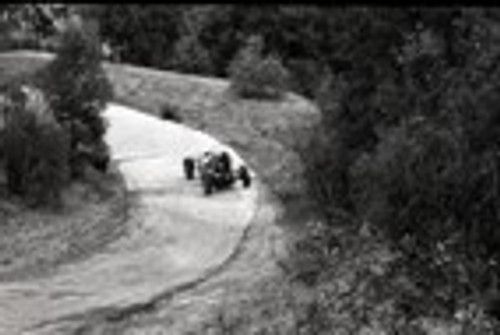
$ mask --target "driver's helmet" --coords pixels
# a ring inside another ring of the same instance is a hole
[[[201,164],[204,165],[208,164],[215,156],[215,154],[213,152],[209,151],[205,151],[200,158]]]

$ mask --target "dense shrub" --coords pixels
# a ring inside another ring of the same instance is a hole
[[[269,99],[281,99],[288,88],[289,75],[279,59],[275,56],[268,56],[264,58],[262,55],[263,43],[261,38],[253,36],[248,40],[247,45],[243,48],[230,65],[231,83],[231,90],[238,96],[244,98]]]
[[[437,125],[423,119],[413,123],[400,125],[391,130],[381,141],[374,152],[361,157],[351,168],[352,196],[355,200],[358,215],[374,224],[385,232],[405,256],[406,265],[412,272],[412,277],[419,287],[434,297],[432,293],[451,287],[456,288],[441,298],[441,304],[455,308],[455,302],[471,292],[482,298],[493,297],[491,289],[495,289],[500,258],[498,245],[500,238],[495,217],[497,212],[495,199],[498,158],[492,153],[479,153],[464,151],[462,135],[447,127]],[[427,299],[421,299],[424,305]]]
[[[177,71],[202,75],[211,74],[213,66],[211,62],[210,56],[207,50],[200,42],[196,36],[188,35],[181,38],[176,42],[173,53],[172,67]]]
[[[4,132],[4,154],[8,189],[12,194],[21,195],[26,194],[28,183],[28,177],[32,155],[30,151],[30,141],[35,125],[34,115],[30,114],[24,112],[20,103],[16,102],[14,106],[10,106],[9,112],[12,116],[10,121],[6,125]]]
[[[169,103],[164,103],[161,107],[160,114],[162,119],[177,122],[182,122],[182,117],[181,119],[179,107],[173,105]]]
[[[89,29],[76,19],[67,22],[67,26],[59,36],[57,54],[53,61],[33,74],[20,76],[2,86],[11,99],[8,127],[5,132],[4,146],[5,162],[8,188],[12,193],[20,195],[35,205],[58,205],[59,195],[69,177],[83,177],[86,167],[91,166],[103,172],[107,170],[109,159],[109,149],[104,141],[104,136],[107,126],[101,114],[112,95],[111,86],[101,66],[101,48],[96,31]],[[33,87],[39,87],[43,92],[39,90]]]
[[[69,143],[68,136],[60,126],[54,121],[49,123],[39,123],[35,129],[33,136],[33,162],[28,177],[30,201],[35,205],[40,205],[59,206],[61,203],[61,191],[65,186],[69,178],[68,160],[69,150]]]
[[[304,164],[304,176],[306,177],[308,189],[308,194],[314,201],[317,205],[318,211],[325,215],[328,221],[343,222],[334,219],[343,213],[350,207],[350,198],[345,196],[348,192],[349,188],[348,171],[353,155],[343,144],[338,133],[320,126],[305,147],[300,148],[299,153]],[[337,181],[334,183],[330,182],[333,180]]]
[[[67,135],[58,124],[44,100],[41,91],[30,90],[26,92],[21,92],[19,97],[14,100],[11,106],[9,121],[7,122],[4,137],[5,144],[4,149],[8,188],[10,192],[25,197],[32,205],[52,205],[57,206],[60,202],[59,195],[68,179],[68,155],[69,143]]]
[[[498,95],[500,71],[495,61],[499,50],[492,37],[500,23],[486,12],[445,10],[434,12],[424,10],[386,13],[354,10],[346,12],[347,23],[359,22],[366,34],[374,35],[370,46],[356,42],[347,45],[336,54],[342,65],[335,70],[333,61],[331,68],[338,78],[346,78],[324,86],[325,91],[317,97],[322,112],[323,122],[303,155],[306,163],[305,176],[311,193],[331,225],[338,223],[334,215],[340,211],[375,225],[401,254],[402,268],[421,293],[416,300],[422,302],[419,311],[430,311],[437,306],[453,314],[464,301],[472,300],[484,309],[494,310],[500,300],[498,282],[500,247],[498,204],[500,200],[498,172],[500,146],[499,141]],[[406,23],[415,21],[419,24],[402,26],[397,24],[402,17]],[[358,33],[351,24],[350,29],[345,28],[346,35]],[[396,35],[391,41],[383,36]]]

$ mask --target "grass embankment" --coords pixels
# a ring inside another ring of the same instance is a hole
[[[110,175],[104,176],[89,171],[84,182],[75,182],[66,189],[62,195],[63,205],[60,210],[46,209],[33,209],[22,201],[7,194],[5,176],[0,169],[0,281],[22,280],[37,276],[48,275],[60,265],[80,260],[102,249],[110,242],[126,233],[127,210],[131,198],[127,196],[124,183],[116,167],[112,163]],[[26,57],[6,56],[0,58],[0,81],[7,81],[13,76],[23,73],[29,73],[45,63],[45,61]]]
[[[110,175],[105,178],[97,175],[92,183],[75,183],[65,190],[63,195],[64,205],[62,210],[35,210],[27,206],[20,200],[7,196],[4,188],[0,186],[0,281],[22,280],[27,278],[48,275],[60,265],[81,260],[105,247],[109,243],[126,233],[126,220],[129,202],[121,177],[115,169]]]

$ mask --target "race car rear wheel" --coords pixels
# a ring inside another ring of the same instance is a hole
[[[247,168],[243,166],[239,168],[239,177],[241,180],[244,187],[246,188],[250,187],[252,181],[251,178],[250,174]]]
[[[211,181],[206,179],[204,180],[203,181],[203,188],[204,194],[208,196],[208,195],[212,194],[213,190],[213,185]]]
[[[195,163],[193,159],[189,158],[185,158],[183,162],[185,176],[187,180],[191,180],[194,179],[195,175]]]

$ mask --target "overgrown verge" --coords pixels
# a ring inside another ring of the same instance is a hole
[[[64,209],[55,212],[51,210],[34,210],[27,208],[21,199],[8,196],[4,187],[0,186],[0,217],[2,221],[0,228],[0,281],[24,280],[33,277],[48,275],[60,265],[80,260],[103,248],[110,242],[126,234],[127,230],[126,222],[129,208],[133,202],[126,190],[121,176],[114,166],[109,175],[104,178],[96,174],[87,177],[86,181],[73,183],[70,187],[65,189],[62,195]]]
[[[375,40],[385,45],[372,45],[370,50],[353,43],[349,58],[349,66],[342,69],[331,68],[332,76],[327,76],[318,97],[324,120],[303,155],[310,193],[322,209],[324,218],[319,224],[323,238],[331,231],[348,231],[350,226],[371,226],[374,232],[385,239],[393,256],[381,278],[391,290],[394,324],[404,325],[404,333],[426,333],[434,331],[456,334],[494,334],[498,329],[499,304],[498,267],[500,255],[497,212],[498,192],[497,93],[498,68],[494,60],[498,55],[498,21],[486,11],[453,10],[445,9],[436,12],[420,10],[395,12],[350,10],[338,24],[363,21]],[[308,237],[305,242],[315,263],[331,258],[325,255],[331,240],[326,239],[314,248],[315,235]],[[309,276],[316,286],[328,272],[315,269]],[[401,19],[416,23],[403,28],[396,23]],[[325,301],[318,310],[330,310]],[[462,45],[460,50],[447,48],[452,45]],[[382,329],[390,332],[389,324]]]
[[[0,280],[19,279],[50,271],[56,265],[80,258],[99,249],[125,231],[124,222],[128,203],[123,181],[115,169],[108,174],[109,151],[104,140],[106,126],[100,114],[113,93],[101,65],[100,44],[94,32],[78,21],[69,21],[59,36],[61,43],[54,58],[37,66],[24,68],[17,66],[4,71],[1,84],[0,129],[1,138],[0,149],[0,183],[2,214],[0,247],[2,251]]]
[[[290,75],[277,56],[271,55],[264,57],[263,53],[264,43],[261,36],[253,36],[248,39],[245,47],[238,53],[230,65],[229,70],[231,81],[230,89],[236,96],[247,99],[272,100],[278,100],[283,97],[289,86]]]

